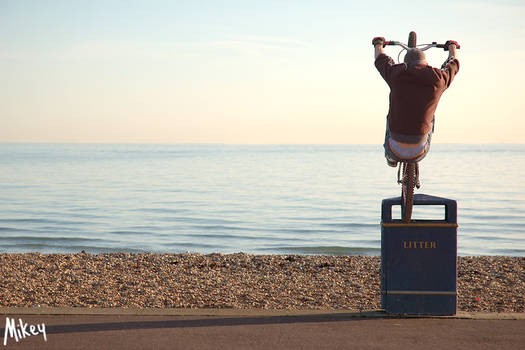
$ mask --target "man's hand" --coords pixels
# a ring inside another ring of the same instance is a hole
[[[452,46],[454,46],[454,48],[460,49],[460,45],[455,41],[451,40],[449,40],[445,43],[444,48],[444,50],[447,51],[449,51],[449,47]]]
[[[374,39],[373,37],[372,43],[374,47],[377,45],[381,45],[381,47],[384,47],[386,42],[385,38],[383,37],[375,37]]]
[[[374,39],[373,37],[372,43],[374,46],[374,58],[377,59],[377,57],[383,53],[384,53],[383,47],[385,46],[386,42],[385,38],[383,37],[375,37]]]
[[[444,50],[447,51],[449,51],[449,58],[452,57],[456,57],[456,49],[459,49],[460,47],[460,46],[457,42],[452,40],[448,40],[445,44]]]

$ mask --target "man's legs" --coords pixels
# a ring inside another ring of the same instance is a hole
[[[385,139],[383,146],[385,151],[385,156],[387,163],[390,167],[397,167],[398,161],[400,161],[391,151],[388,143],[389,143],[390,136],[388,118],[387,116],[386,126]]]
[[[389,144],[390,135],[389,130],[388,117],[386,124],[385,141],[383,146],[385,150],[385,157],[389,166],[393,167],[397,167],[398,162],[403,160],[397,157],[391,150]],[[432,126],[430,131],[427,136],[427,144],[424,153],[416,159],[412,160],[415,162],[418,162],[425,158],[430,148],[431,136],[434,131],[435,117],[432,121]]]

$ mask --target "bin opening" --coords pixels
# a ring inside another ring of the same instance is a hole
[[[419,221],[441,221],[446,220],[446,205],[414,205],[412,211],[412,220]],[[402,220],[401,211],[401,205],[392,205],[392,218],[395,220]]]
[[[444,198],[422,194],[415,194],[412,217],[412,221],[423,221],[445,223],[453,224],[457,225],[457,205],[456,201]],[[401,197],[393,197],[395,198],[383,199],[382,202],[381,217],[382,223],[402,222],[401,217]]]

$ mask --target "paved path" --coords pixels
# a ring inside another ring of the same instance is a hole
[[[0,312],[4,315],[0,331],[2,345],[4,340],[5,318],[14,319],[19,330],[19,318],[28,330],[31,325],[45,324],[47,342],[41,333],[16,341],[8,336],[6,349],[225,349],[414,349],[525,349],[525,314],[459,314],[453,318],[389,318],[381,312],[355,313],[350,312],[308,311],[222,310],[147,310],[113,309],[17,309],[1,308]]]

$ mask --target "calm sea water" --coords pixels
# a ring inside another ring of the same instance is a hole
[[[380,254],[380,207],[382,198],[397,197],[400,190],[395,181],[397,171],[386,166],[380,145],[266,145],[262,146],[238,145],[0,144],[0,252],[16,252],[69,253],[84,250],[88,252],[221,252],[323,254]],[[435,145],[421,165],[422,188],[417,192],[458,200],[458,250],[460,255],[492,255],[525,256],[525,145]],[[431,208],[426,211],[414,211],[418,218],[441,218],[443,214]]]

